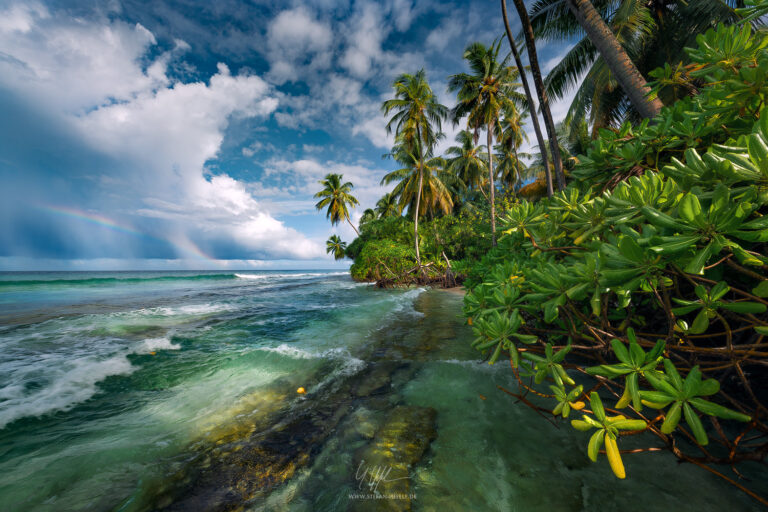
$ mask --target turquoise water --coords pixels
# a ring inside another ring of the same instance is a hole
[[[627,481],[614,480],[605,460],[593,465],[586,457],[586,436],[565,426],[554,427],[497,389],[516,387],[507,365],[485,365],[468,345],[472,335],[459,317],[461,296],[423,289],[381,290],[353,282],[345,272],[245,272],[0,274],[0,510],[270,510],[315,511],[399,509],[428,510],[657,510],[670,507],[689,510],[758,510],[756,503],[701,469],[679,464],[667,453],[644,453],[626,458]],[[407,491],[410,499],[367,500],[358,495],[371,485],[360,477],[359,466],[379,461],[396,461],[405,479],[387,484]],[[747,466],[748,476],[765,481],[765,471]]]

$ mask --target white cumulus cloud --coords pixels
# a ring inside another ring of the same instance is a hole
[[[278,107],[278,99],[264,79],[251,74],[233,75],[225,64],[219,64],[216,73],[206,82],[181,83],[168,77],[168,62],[190,46],[178,40],[174,49],[148,61],[149,51],[157,44],[154,35],[142,25],[106,20],[89,21],[51,16],[45,9],[16,5],[6,11],[12,15],[0,22],[0,83],[70,126],[82,141],[133,171],[115,178],[107,168],[99,182],[102,194],[116,198],[125,209],[172,224],[174,232],[168,236],[180,246],[228,244],[252,251],[260,257],[312,258],[324,255],[322,247],[273,217],[253,196],[246,185],[226,174],[206,175],[205,163],[218,155],[229,121],[234,117],[266,118]],[[321,26],[307,37],[285,32],[286,26],[278,18],[273,35],[282,34],[281,47],[298,54],[303,46],[331,39]],[[288,39],[299,37],[298,47],[291,50]]]

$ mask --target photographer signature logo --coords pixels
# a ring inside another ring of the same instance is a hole
[[[393,468],[384,466],[366,466],[364,460],[362,460],[359,465],[355,474],[355,478],[358,483],[358,489],[363,490],[364,486],[368,487],[368,491],[373,492],[377,492],[380,482],[392,482],[400,480],[407,480],[409,476],[391,479],[388,478]]]
[[[360,462],[355,474],[355,479],[358,483],[358,490],[367,491],[367,493],[350,494],[349,499],[395,499],[408,500],[417,498],[415,494],[396,493],[388,494],[382,494],[378,492],[379,485],[383,482],[388,483],[403,480],[408,480],[408,476],[397,478],[388,478],[393,469],[391,466],[366,466],[364,460]]]

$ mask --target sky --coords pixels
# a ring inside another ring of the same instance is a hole
[[[336,1],[129,0],[37,1],[0,0],[0,270],[271,269],[346,268],[350,261],[335,262],[325,251],[325,240],[333,233],[350,242],[355,236],[349,225],[332,226],[314,206],[320,179],[334,171],[353,183],[360,206],[351,211],[353,223],[387,190],[379,181],[396,164],[383,158],[393,143],[379,106],[391,96],[391,83],[398,74],[423,69],[440,101],[450,107],[456,102],[446,88],[448,76],[466,70],[462,50],[474,40],[489,44],[504,32],[498,1],[451,2],[426,0]],[[539,42],[538,51],[544,73],[569,49],[561,44]],[[448,148],[461,127],[446,122],[438,153]],[[569,102],[567,97],[552,106],[555,120],[563,118]],[[513,32],[519,32],[519,20],[509,4]]]

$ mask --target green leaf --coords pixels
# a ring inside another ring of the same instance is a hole
[[[624,344],[618,339],[615,338],[611,340],[611,345],[614,352],[619,360],[624,364],[631,365],[631,361],[629,352]]]
[[[619,420],[611,423],[611,426],[621,430],[644,430],[647,425],[645,421],[641,420],[636,420],[627,419],[623,420]]]
[[[712,395],[716,393],[720,390],[720,386],[719,382],[715,379],[706,379],[700,383],[697,395],[703,396],[707,396]]]
[[[646,355],[644,363],[649,363],[656,360],[663,352],[665,348],[666,344],[665,339],[659,339],[653,349]]]
[[[633,371],[621,365],[598,365],[600,366],[589,367],[585,370],[588,374],[593,375],[598,375],[611,378],[619,376],[624,375]]]
[[[691,224],[695,224],[697,225],[703,221],[701,206],[696,195],[689,193],[684,196],[678,207],[678,212],[681,218]]]
[[[659,404],[663,404],[662,408],[674,401],[674,397],[660,391],[648,391],[644,390],[639,392],[642,399],[653,403]]]
[[[596,463],[600,448],[603,444],[605,434],[605,430],[601,429],[595,432],[591,437],[588,444],[588,455],[590,459]]]
[[[655,209],[648,206],[642,206],[641,210],[647,221],[652,224],[661,227],[672,229],[678,231],[682,231],[686,230],[686,226],[673,218]]]
[[[592,427],[590,424],[585,421],[581,420],[579,420],[573,419],[575,420],[571,420],[571,425],[572,425],[574,429],[581,431],[587,431],[591,429]]]
[[[644,376],[654,388],[672,397],[676,397],[678,394],[678,392],[672,385],[661,378],[656,376],[653,372],[645,372]]]
[[[518,368],[520,364],[520,355],[518,351],[516,346],[511,346],[510,349],[510,357],[511,363],[514,368]]]
[[[632,398],[633,406],[636,410],[641,411],[642,407],[641,399],[639,393],[639,384],[638,382],[639,378],[637,373],[633,372],[625,379],[627,388]]]
[[[730,291],[730,287],[724,282],[720,281],[712,288],[709,295],[711,301],[717,301]]]
[[[752,294],[762,298],[763,297],[768,297],[768,279],[760,282],[756,287],[752,289]]]
[[[696,440],[700,445],[705,446],[708,444],[708,438],[699,418],[688,403],[683,403],[683,408],[686,421],[693,433]]]
[[[709,320],[705,310],[703,308],[698,314],[695,319],[689,330],[689,334],[700,334],[704,332],[708,329],[709,325]]]
[[[682,406],[681,402],[675,402],[670,408],[667,412],[665,420],[662,425],[661,432],[666,434],[670,434],[677,426],[681,417],[681,412]]]
[[[755,314],[764,313],[767,309],[765,305],[760,303],[752,302],[733,302],[729,303],[725,303],[720,306],[722,308],[736,313],[747,314]]]
[[[687,235],[685,236],[666,237],[672,241],[669,241],[655,245],[651,249],[657,252],[669,254],[677,253],[690,248],[695,248],[695,243],[700,239],[699,235]]]
[[[751,421],[751,417],[747,415],[700,398],[691,398],[688,402],[702,412],[709,415],[716,416],[723,419],[728,419],[745,422]]]
[[[604,422],[606,418],[604,408],[601,400],[597,392],[590,392],[590,400],[593,412],[598,420],[601,422]]]
[[[683,387],[683,382],[673,362],[669,359],[664,359],[663,363],[666,377],[670,380],[671,384],[678,390],[681,390]]]
[[[535,343],[538,339],[538,337],[534,335],[528,335],[515,333],[510,335],[514,337],[526,344],[531,344]]]
[[[638,367],[642,366],[645,360],[645,353],[638,343],[630,343],[630,354],[632,365]]]
[[[499,342],[495,349],[493,354],[489,361],[489,364],[492,365],[497,361],[500,355],[503,343],[504,342]]]
[[[684,315],[696,310],[702,307],[701,303],[696,303],[691,305],[674,308],[673,307],[672,312],[676,315]]]
[[[701,380],[701,372],[697,365],[693,368],[692,368],[685,380],[683,386],[683,392],[686,397],[688,397],[696,395],[702,383]]]
[[[641,262],[643,259],[643,251],[635,241],[635,240],[627,236],[621,238],[618,246],[621,254],[626,258],[632,261],[637,262]]]
[[[714,251],[714,242],[709,242],[706,247],[698,251],[694,257],[685,268],[685,272],[692,274],[703,274],[703,270]]]

